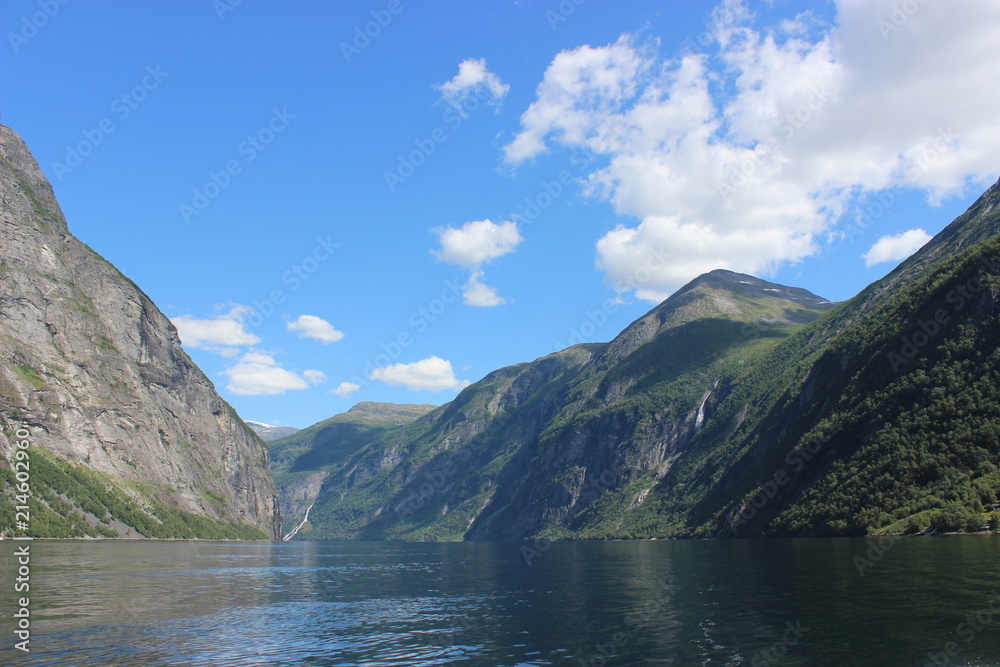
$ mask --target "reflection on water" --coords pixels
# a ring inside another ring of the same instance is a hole
[[[520,545],[435,543],[287,543],[72,541],[34,541],[31,547],[32,653],[13,651],[12,543],[0,543],[4,578],[1,663],[31,665],[560,665],[926,665],[1000,665],[1000,539],[979,536],[899,539],[873,557],[866,540],[687,541],[556,543],[528,563]]]

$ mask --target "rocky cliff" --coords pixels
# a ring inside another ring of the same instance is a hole
[[[852,535],[897,531],[974,530],[1000,522],[1000,448],[1000,184],[996,185],[917,253],[847,302],[835,305],[805,291],[722,270],[704,274],[625,329],[611,343],[575,346],[532,362],[495,371],[444,406],[409,425],[383,434],[331,470],[310,513],[311,538],[516,540],[787,535]]]
[[[465,390],[451,403],[361,449],[330,474],[309,517],[315,528],[310,537],[369,539],[439,539],[514,540],[545,533],[586,538],[596,500],[608,491],[627,488],[636,507],[666,474],[732,387],[742,368],[787,336],[835,305],[809,292],[726,271],[715,271],[697,279],[606,344],[578,345],[531,362],[497,370]]]
[[[258,437],[249,429],[182,349],[176,330],[150,299],[129,279],[70,233],[54,194],[24,142],[11,129],[0,126],[0,413],[3,419],[0,449],[9,462],[18,428],[30,432],[35,490],[33,530],[44,532],[45,526],[69,534],[188,536],[279,536],[280,522],[274,487],[268,472],[268,452]]]
[[[437,406],[422,404],[398,404],[364,401],[355,405],[347,411],[269,443],[271,454],[271,470],[279,490],[280,505],[285,531],[289,531],[300,523],[309,507],[313,505],[327,476],[348,457],[394,428],[409,424],[433,410]],[[311,526],[307,526],[304,535],[308,534]]]

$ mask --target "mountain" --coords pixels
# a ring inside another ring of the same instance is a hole
[[[928,244],[885,277],[775,349],[758,371],[748,374],[740,392],[723,406],[692,449],[676,481],[688,476],[686,487],[664,488],[658,505],[650,507],[647,527],[664,530],[663,520],[652,515],[687,517],[679,532],[702,534],[793,535],[841,535],[892,530],[969,529],[984,525],[1000,491],[1000,339],[998,335],[1000,290],[1000,187],[998,183]]]
[[[16,480],[11,465],[18,442],[28,441],[31,491],[29,533],[36,536],[181,537],[272,539],[281,535],[276,491],[268,472],[268,451],[260,439],[222,398],[182,349],[174,326],[133,282],[71,234],[52,190],[20,136],[0,125],[0,399],[0,488],[10,495]],[[9,532],[14,526],[13,498],[0,504],[0,530]]]
[[[279,489],[280,504],[286,532],[297,525],[314,502],[324,479],[348,457],[366,445],[379,439],[395,428],[411,423],[437,407],[431,405],[360,402],[347,411],[270,443],[272,473]]]
[[[743,368],[779,342],[829,310],[835,304],[802,290],[727,271],[715,271],[692,282],[606,344],[577,345],[535,361],[501,369],[465,389],[454,401],[364,447],[330,474],[309,517],[314,529],[309,538],[352,539],[519,539],[573,523],[606,487],[617,487],[651,475],[663,476],[703,424],[707,411],[729,394]]]
[[[274,426],[255,421],[245,420],[245,423],[266,442],[276,440],[291,435],[300,430],[294,427],[286,427]]]
[[[836,305],[800,290],[721,270],[699,277],[627,328],[610,343],[575,346],[532,362],[501,369],[467,388],[452,402],[361,447],[328,476],[310,514],[311,538],[516,540],[531,539],[851,535],[891,531],[966,530],[1000,524],[1000,514],[993,512],[1000,490],[1000,184],[996,185],[917,253],[849,301]]]

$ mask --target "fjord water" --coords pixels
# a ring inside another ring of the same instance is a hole
[[[1000,665],[1000,538],[984,536],[951,537],[883,539],[882,548],[865,539],[586,542],[522,545],[478,543],[263,543],[151,541],[35,541],[31,543],[31,654],[13,650],[11,542],[2,543],[4,580],[3,665],[491,665],[996,665]]]

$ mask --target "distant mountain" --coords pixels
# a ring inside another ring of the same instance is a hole
[[[175,328],[140,289],[108,262],[71,235],[52,189],[20,136],[0,125],[0,348],[0,489],[12,494],[17,480],[11,467],[17,443],[27,441],[30,468],[29,533],[36,536],[183,537],[271,539],[279,535],[280,524],[274,486],[268,472],[268,453],[262,442],[244,423],[182,349]],[[10,533],[15,526],[14,503],[9,496],[0,505],[0,531]]]
[[[267,442],[279,439],[295,433],[301,429],[290,427],[286,427],[274,426],[255,421],[245,420],[245,423],[259,435],[261,439]]]
[[[310,515],[311,539],[457,539],[474,540],[785,535],[846,535],[888,531],[969,530],[1000,523],[1000,514],[991,513],[1000,490],[1000,190],[998,183],[921,250],[847,303],[833,304],[808,292],[725,271],[715,271],[694,280],[606,344],[579,345],[531,362],[497,370],[463,391],[453,402],[368,442],[329,472]]]
[[[606,344],[578,345],[531,362],[497,370],[463,391],[454,401],[362,448],[329,476],[310,516],[314,538],[349,539],[519,539],[571,524],[604,491],[650,475],[662,476],[703,425],[707,411],[729,394],[745,366],[835,305],[809,292],[726,271],[715,271],[692,282]]]
[[[286,533],[296,526],[313,503],[323,482],[332,470],[336,470],[346,458],[366,445],[383,437],[396,428],[411,423],[437,407],[431,405],[360,402],[347,411],[270,443],[272,473],[279,489],[279,496]]]

